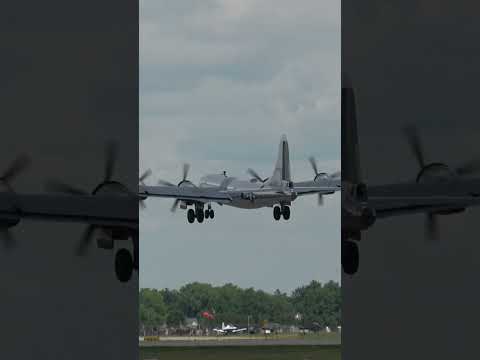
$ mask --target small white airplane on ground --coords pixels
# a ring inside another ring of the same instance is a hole
[[[240,333],[248,330],[246,329],[248,328],[239,328],[236,326],[229,324],[225,325],[223,321],[222,324],[221,328],[214,328],[213,331],[220,335],[224,335],[236,333]]]
[[[271,177],[265,179],[260,177],[254,170],[248,169],[251,179],[243,180],[227,176],[226,172],[219,174],[212,174],[202,177],[198,186],[187,180],[189,165],[185,164],[183,170],[183,178],[177,185],[160,179],[158,186],[149,186],[144,184],[144,180],[152,173],[149,169],[140,177],[139,194],[140,199],[144,200],[150,196],[171,198],[175,199],[171,211],[175,211],[178,207],[187,210],[187,219],[190,224],[196,220],[201,223],[206,219],[214,219],[214,211],[210,205],[214,203],[247,209],[253,209],[265,207],[273,207],[273,217],[278,221],[282,216],[287,221],[290,217],[290,205],[297,197],[312,194],[318,194],[320,206],[323,201],[322,195],[331,194],[341,189],[340,172],[331,174],[319,173],[314,158],[309,159],[315,173],[313,181],[293,182],[291,178],[288,142],[284,134],[280,142],[277,161]]]

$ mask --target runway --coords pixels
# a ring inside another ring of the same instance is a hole
[[[157,341],[152,341],[140,342],[140,347],[221,347],[256,346],[327,346],[329,345],[336,346],[341,344],[341,337],[338,333],[333,336],[311,337],[304,338],[300,337],[270,338],[229,337],[220,337],[216,338],[208,337],[186,337],[164,338]]]

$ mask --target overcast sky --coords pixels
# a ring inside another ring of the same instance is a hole
[[[191,163],[189,179],[197,182],[201,176],[226,170],[230,176],[247,177],[245,170],[250,166],[266,178],[273,170],[280,135],[286,134],[289,141],[292,172],[295,181],[313,179],[313,173],[307,161],[308,156],[315,155],[321,169],[330,172],[340,168],[340,3],[332,0],[272,1],[233,0],[229,1],[175,1],[141,0],[140,5],[140,173],[149,167],[154,173],[146,182],[153,185],[160,178],[177,183],[180,179],[182,162]],[[274,221],[271,208],[247,210],[215,205],[215,220],[202,223],[188,224],[183,209],[173,214],[169,211],[172,201],[168,199],[147,199],[148,208],[140,213],[141,262],[140,287],[176,288],[195,280],[220,285],[228,281],[244,287],[289,291],[312,280],[326,281],[331,280],[340,281],[340,195],[326,197],[324,207],[317,207],[315,196],[300,198],[293,203],[291,221]]]

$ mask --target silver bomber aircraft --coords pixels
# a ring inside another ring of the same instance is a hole
[[[293,182],[291,176],[289,154],[289,148],[286,136],[283,135],[279,144],[278,157],[271,177],[263,179],[253,169],[248,169],[251,179],[244,180],[227,176],[226,171],[222,174],[212,174],[202,177],[199,184],[195,185],[191,181],[187,180],[189,165],[184,164],[182,180],[176,185],[160,179],[158,187],[145,185],[144,180],[152,173],[149,169],[140,177],[139,196],[142,201],[149,197],[175,198],[171,211],[175,211],[179,207],[187,211],[187,221],[192,224],[196,219],[200,224],[206,219],[213,219],[215,214],[211,204],[216,203],[244,209],[253,209],[265,207],[273,207],[273,218],[278,221],[282,217],[287,221],[290,217],[290,205],[297,197],[312,194],[318,194],[320,205],[323,201],[323,195],[332,194],[341,188],[339,173],[328,174],[324,173],[319,173],[314,159],[309,158],[316,175],[313,181]]]
[[[359,251],[357,243],[361,240],[361,234],[373,225],[377,220],[394,216],[421,213],[425,214],[427,238],[435,240],[438,235],[437,216],[448,215],[464,212],[468,207],[480,205],[480,178],[464,178],[480,170],[480,162],[472,160],[453,168],[444,163],[438,162],[429,163],[425,161],[422,143],[417,130],[413,127],[407,127],[405,134],[420,169],[414,180],[410,182],[368,186],[362,179],[360,168],[359,148],[354,90],[348,77],[342,76],[342,203],[342,264],[344,272],[351,275],[356,273],[359,268]]]

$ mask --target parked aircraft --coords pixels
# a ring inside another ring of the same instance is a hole
[[[476,161],[469,161],[455,168],[450,167],[446,164],[438,162],[426,163],[420,138],[417,129],[411,126],[405,129],[405,134],[419,165],[420,170],[412,182],[369,186],[362,179],[360,168],[359,145],[357,132],[356,109],[354,90],[348,78],[343,75],[342,82],[342,226],[342,264],[344,271],[348,274],[353,274],[357,272],[359,267],[359,251],[357,243],[361,238],[361,233],[369,228],[379,219],[394,216],[418,213],[424,213],[426,217],[427,238],[432,239],[437,239],[437,216],[453,214],[463,212],[467,207],[480,205],[480,179],[467,179],[462,177],[471,174],[480,170],[480,163]]]
[[[223,321],[222,324],[221,328],[214,328],[213,331],[220,335],[225,335],[239,333],[247,331],[247,328],[239,328],[236,326],[229,324],[225,325]]]
[[[227,176],[226,172],[219,174],[210,174],[201,178],[199,185],[194,185],[188,178],[189,164],[184,164],[182,180],[176,185],[167,181],[160,180],[158,186],[151,186],[145,185],[144,181],[152,172],[148,170],[140,177],[139,194],[140,198],[144,200],[149,197],[163,197],[175,199],[171,211],[175,211],[178,207],[187,210],[187,221],[192,224],[196,219],[200,224],[206,219],[213,219],[215,214],[211,204],[216,203],[244,209],[253,209],[265,207],[273,207],[273,216],[276,221],[283,217],[287,221],[291,216],[290,205],[297,197],[317,193],[321,204],[323,195],[332,194],[341,188],[339,173],[330,174],[318,172],[315,161],[312,157],[310,161],[315,172],[315,177],[313,181],[293,182],[291,176],[289,156],[289,148],[286,136],[283,135],[280,142],[277,160],[271,178],[262,178],[252,169],[248,169],[251,179],[243,180]]]

